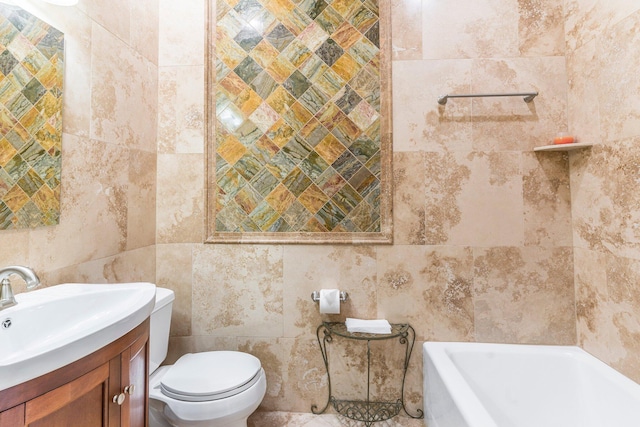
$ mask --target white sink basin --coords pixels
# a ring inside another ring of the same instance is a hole
[[[129,283],[125,284],[63,284],[16,295],[17,305],[0,311],[0,391],[57,369],[88,355],[122,336],[140,324],[151,314],[155,301],[155,285],[150,283]]]

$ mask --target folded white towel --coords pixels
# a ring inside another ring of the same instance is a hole
[[[355,332],[365,333],[380,334],[387,334],[391,333],[391,326],[388,321],[384,319],[372,320],[366,320],[350,318],[347,318],[345,324],[346,322],[347,331],[352,333]]]

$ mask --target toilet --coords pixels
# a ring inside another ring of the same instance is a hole
[[[266,376],[259,359],[249,354],[235,351],[215,351],[185,354],[172,365],[159,367],[167,354],[171,314],[174,297],[173,291],[157,287],[156,292],[156,303],[150,319],[149,358],[149,391],[149,427],[247,427],[247,419],[258,407],[266,393]]]

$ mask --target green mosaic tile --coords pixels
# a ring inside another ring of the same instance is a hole
[[[315,114],[329,101],[330,97],[326,95],[323,91],[314,86],[310,86],[306,92],[300,97],[300,101],[303,106],[312,113]]]
[[[271,230],[271,228],[281,216],[265,201],[262,201],[249,215],[249,217],[261,230],[266,232]]]
[[[256,142],[262,135],[262,133],[258,127],[254,123],[249,120],[245,120],[240,127],[236,130],[235,134],[243,145],[250,146]]]
[[[294,137],[282,148],[282,152],[286,155],[297,165],[304,159],[308,156],[312,149],[302,138],[298,137]]]
[[[282,182],[287,188],[287,189],[297,197],[312,184],[311,180],[300,168],[296,167],[291,172]]]
[[[251,83],[250,86],[261,98],[265,100],[275,91],[278,86],[278,84],[268,73],[263,71],[263,72],[257,75]]]
[[[370,61],[378,54],[379,50],[373,43],[366,38],[362,38],[348,49],[349,54],[361,65],[366,65]]]
[[[284,179],[297,165],[295,161],[288,155],[283,151],[279,151],[272,159],[270,163],[265,166],[271,174],[280,180]]]
[[[252,179],[262,168],[264,165],[257,159],[253,156],[248,153],[243,156],[234,164],[234,168],[242,177],[248,181]]]
[[[379,26],[379,22],[377,22],[365,33],[365,37],[371,41],[379,50],[380,46],[380,39]]]
[[[332,133],[344,146],[349,147],[358,137],[362,132],[355,123],[347,117],[346,117],[338,123],[332,131]]]
[[[0,229],[10,229],[15,227],[12,221],[14,218],[14,214],[4,202],[0,201]]]
[[[300,203],[296,201],[284,212],[282,216],[285,221],[290,225],[291,229],[295,230],[299,230],[312,218],[312,214]]]
[[[379,186],[380,184],[379,180],[365,167],[363,167],[349,180],[349,184],[362,196],[367,196],[373,190]]]
[[[355,209],[351,211],[348,218],[351,223],[355,226],[358,231],[367,231],[371,227],[379,220],[379,216],[375,209],[373,209],[367,202],[361,202]]]
[[[17,185],[31,198],[44,184],[44,182],[33,169],[30,169],[19,181],[18,179]]]
[[[277,187],[280,182],[281,181],[277,178],[265,167],[254,176],[250,183],[253,188],[264,197],[265,197],[270,193]]]
[[[321,174],[315,182],[315,183],[327,196],[331,197],[343,187],[346,183],[346,180],[332,167],[330,167]]]
[[[358,161],[356,157],[347,150],[331,165],[344,179],[348,181],[363,165]]]
[[[347,84],[342,89],[336,96],[337,98],[335,101],[336,105],[346,114],[348,114],[362,101],[362,97]]]
[[[349,20],[349,22],[363,34],[375,24],[378,22],[378,18],[376,14],[363,5],[355,11]]]
[[[283,24],[279,24],[264,38],[267,40],[277,49],[282,52],[295,38],[295,37]]]
[[[296,70],[283,84],[283,87],[289,91],[289,92],[294,98],[299,99],[304,93],[311,85],[308,79],[300,72]]]
[[[363,199],[361,195],[350,185],[348,183],[342,187],[331,199],[336,206],[343,212],[348,213],[352,211]]]
[[[364,164],[370,160],[379,150],[379,142],[375,142],[370,139],[367,135],[364,135],[359,138],[352,144],[348,147],[351,152],[360,162]]]
[[[361,232],[379,227],[380,146],[379,109],[379,26],[376,0],[284,0],[272,3],[256,0],[220,1],[217,8],[216,114],[221,130],[217,129],[216,175],[218,208],[215,230],[234,232]]]
[[[250,26],[244,26],[238,34],[233,38],[245,51],[249,52],[262,41],[262,36],[254,29]]]
[[[345,213],[338,208],[333,201],[328,201],[323,207],[315,216],[315,217],[326,229],[330,231],[340,224],[340,223],[345,217]]]
[[[299,168],[308,176],[315,182],[330,165],[317,153],[313,151],[299,164]]]
[[[241,18],[247,22],[251,22],[252,18],[259,14],[263,9],[262,5],[256,0],[240,0],[234,7],[234,9]]]
[[[333,65],[342,55],[344,51],[333,39],[329,38],[314,52],[319,57],[329,66]]]
[[[263,70],[258,63],[249,56],[248,56],[233,70],[245,83],[250,84]]]
[[[303,0],[300,4],[300,8],[312,19],[316,19],[328,5],[324,0]]]
[[[345,21],[343,17],[330,6],[324,9],[315,19],[315,21],[326,33],[330,35],[334,33],[340,26]]]

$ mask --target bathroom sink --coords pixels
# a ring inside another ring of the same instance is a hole
[[[140,324],[151,314],[155,300],[155,285],[150,283],[128,283],[124,284],[63,284],[16,295],[17,305],[0,311],[0,391],[55,370],[90,354],[122,336]]]

